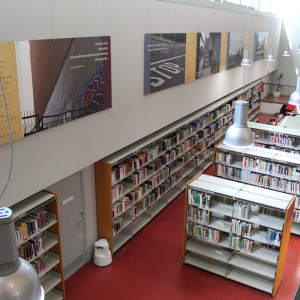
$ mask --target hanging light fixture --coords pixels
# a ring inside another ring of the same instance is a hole
[[[253,145],[253,135],[247,124],[248,116],[248,109],[249,105],[247,101],[243,100],[236,100],[235,104],[234,123],[226,130],[224,144],[234,147],[243,148],[249,147]]]
[[[241,63],[242,66],[251,66],[251,62],[249,58],[249,55],[248,50],[245,50],[244,56]]]
[[[273,53],[273,48],[269,48],[269,53],[266,58],[267,61],[275,61],[275,57]]]
[[[289,101],[288,103],[296,106],[296,110],[297,114],[300,114],[300,77],[298,77],[297,80],[296,90],[292,93],[289,99]]]
[[[290,56],[290,52],[288,44],[287,46],[286,44],[282,55],[285,56]]]
[[[0,282],[0,299],[11,300],[18,300],[22,299],[31,300],[44,300],[44,291],[39,281],[36,271],[30,263],[23,259],[19,258],[16,241],[14,222],[12,212],[9,208],[3,207],[5,208],[0,208]]]
[[[248,45],[249,35],[249,29],[250,19],[250,15],[249,6],[250,0],[249,0],[247,8],[248,10],[248,14],[247,31],[247,39],[246,44],[247,42],[246,47],[247,45],[245,52],[244,51],[244,56],[241,62],[241,65],[244,66],[251,66],[251,61],[249,57]]]
[[[300,53],[300,45],[299,43],[298,48],[296,51],[296,53]]]

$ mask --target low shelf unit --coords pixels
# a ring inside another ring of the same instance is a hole
[[[41,191],[33,195],[16,204],[11,207],[15,223],[15,227],[18,249],[20,257],[30,262],[35,269],[45,292],[45,299],[52,300],[59,300],[66,299],[62,261],[61,240],[60,236],[59,217],[57,195],[48,191]]]
[[[292,153],[266,148],[262,151],[261,147],[255,146],[242,149],[225,145],[223,142],[215,147],[214,154],[214,174],[217,176],[246,183],[267,188],[273,190],[279,191],[296,195],[294,214],[294,218],[291,233],[299,235],[300,233],[300,175],[300,165],[299,154]]]
[[[252,122],[248,122],[248,126],[254,133],[254,141],[255,145],[260,147],[278,150],[291,153],[295,153],[300,154],[300,130],[296,129],[277,126],[259,123]]]
[[[183,255],[183,263],[191,265],[269,293],[275,296],[283,276],[292,220],[292,216],[295,196],[220,178],[202,174],[187,184],[186,191],[185,232]]]
[[[178,195],[185,189],[186,182],[207,168],[212,164],[213,150],[214,145],[223,139],[227,127],[232,124],[234,109],[234,100],[241,97],[249,101],[250,113],[252,118],[259,113],[261,89],[262,82],[258,81],[246,86],[246,92],[239,90],[188,116],[175,122],[152,134],[95,163],[96,175],[98,238],[105,238],[109,243],[112,253],[116,252],[119,248],[131,238]]]

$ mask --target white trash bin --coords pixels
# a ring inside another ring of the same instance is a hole
[[[112,263],[112,257],[111,252],[109,248],[109,245],[106,239],[100,239],[99,241],[95,242],[94,257],[94,264],[98,266],[107,266]]]

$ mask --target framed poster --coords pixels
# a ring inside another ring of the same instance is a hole
[[[256,61],[264,59],[267,48],[268,33],[266,32],[256,32],[255,35],[255,44],[254,57],[254,61]]]
[[[228,42],[227,55],[226,68],[227,70],[240,66],[241,64],[243,53],[244,37],[244,33],[240,32],[232,32],[228,33]]]
[[[3,93],[0,87],[0,145],[2,145],[10,142],[10,137],[8,124],[7,119],[7,112],[8,112],[12,137],[12,140],[16,140],[23,137],[20,102],[19,95],[18,78],[16,57],[15,42],[0,42],[0,77],[3,89]],[[4,99],[5,98],[6,105],[5,106]]]
[[[186,33],[173,33],[167,34],[161,33],[163,34],[145,34],[145,60],[144,93],[146,95],[185,83],[185,72],[186,50]]]
[[[219,72],[220,68],[221,43],[221,33],[197,33],[197,50],[196,73],[196,77],[197,79],[205,77]]]
[[[19,122],[18,132],[16,136],[20,137],[35,133],[112,107],[111,82],[111,60],[110,37],[104,37],[70,38],[64,39],[23,41],[9,42],[9,57],[7,49],[8,43],[0,42],[0,68],[5,65],[5,71],[10,77],[10,84],[14,91],[14,108],[19,107],[19,112],[16,114],[9,111],[10,119]],[[13,95],[6,89],[8,99]],[[7,83],[3,70],[2,75]]]
[[[34,110],[40,119],[39,123],[44,129],[77,119],[112,107],[111,90],[111,62],[110,37],[89,37],[85,38],[77,38],[50,40],[29,41],[30,49]]]

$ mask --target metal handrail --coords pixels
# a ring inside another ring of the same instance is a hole
[[[264,90],[262,94],[262,99],[263,99],[271,95],[274,95],[274,92],[279,91],[281,96],[283,97],[287,97],[291,95],[296,89],[296,86],[289,85],[283,84],[269,83],[264,83]]]

